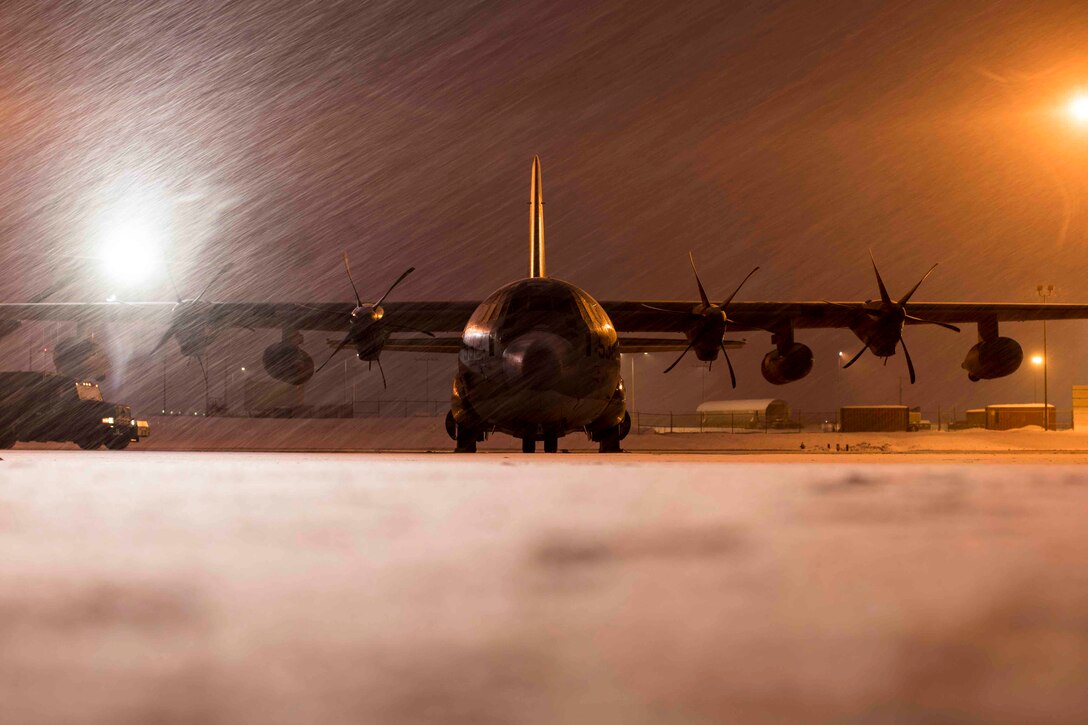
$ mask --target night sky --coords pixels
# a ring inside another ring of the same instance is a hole
[[[173,299],[166,274],[120,282],[108,273],[121,228],[168,261],[183,295],[195,295],[226,261],[236,266],[209,294],[216,300],[347,301],[352,297],[339,258],[348,249],[364,296],[376,297],[408,265],[418,268],[395,299],[476,299],[527,272],[526,208],[531,155],[543,157],[549,272],[603,299],[693,299],[697,295],[685,255],[693,250],[712,297],[724,298],[752,266],[762,266],[738,300],[866,299],[877,294],[866,250],[871,247],[894,297],[908,290],[934,261],[941,264],[915,297],[916,301],[1035,301],[1037,283],[1055,284],[1060,302],[1088,302],[1084,278],[1088,263],[1088,125],[1076,125],[1065,111],[1071,96],[1088,86],[1088,8],[1082,3],[767,2],[581,3],[116,2],[5,2],[0,8],[0,286],[4,301],[23,301],[60,282],[52,301]],[[959,335],[931,327],[906,330],[920,382],[909,387],[901,355],[887,364],[868,356],[848,371],[837,370],[836,352],[852,355],[862,344],[845,330],[799,333],[817,354],[813,375],[786,387],[770,386],[758,372],[770,335],[748,332],[749,348],[732,353],[741,386],[732,394],[723,364],[707,374],[692,360],[663,377],[670,355],[639,359],[635,392],[640,410],[689,411],[704,397],[779,397],[804,410],[830,410],[840,404],[895,402],[902,377],[905,402],[931,409],[1031,401],[1034,374],[1029,363],[1008,379],[972,385],[959,365],[976,336],[970,325]],[[100,332],[115,356],[114,396],[157,410],[161,358],[145,358],[162,330],[143,328]],[[445,399],[454,358],[428,363],[392,352],[385,359],[390,389],[353,360],[360,398],[420,397],[426,366],[430,398]],[[1088,383],[1088,323],[1050,325],[1051,399],[1067,409],[1071,383]],[[211,353],[214,395],[230,370],[255,363],[279,332],[232,331],[219,338]],[[0,342],[4,369],[26,368],[29,350],[67,335],[64,327],[30,325]],[[170,407],[199,406],[200,373],[168,347]],[[313,402],[340,400],[343,366],[336,362],[313,381],[308,394]],[[1038,324],[1003,326],[1031,354],[1042,350]],[[324,334],[309,333],[305,345],[321,362]]]

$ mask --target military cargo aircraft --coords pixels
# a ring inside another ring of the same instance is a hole
[[[1018,342],[999,333],[999,322],[1088,318],[1088,304],[912,302],[913,296],[928,274],[898,300],[891,297],[873,260],[880,299],[860,302],[746,302],[734,300],[754,268],[720,304],[709,297],[689,256],[699,296],[698,301],[599,301],[577,286],[547,276],[544,237],[544,208],[540,159],[534,156],[531,169],[528,277],[501,287],[481,302],[435,301],[401,302],[385,300],[415,268],[408,268],[375,302],[364,302],[354,282],[346,252],[343,261],[355,299],[348,303],[241,303],[208,301],[203,296],[171,302],[0,304],[0,321],[9,321],[4,330],[10,332],[19,320],[72,321],[86,329],[108,322],[159,322],[167,327],[156,349],[175,338],[183,355],[201,357],[216,334],[228,327],[279,329],[282,339],[264,349],[263,364],[270,376],[289,384],[303,385],[320,369],[302,346],[301,330],[341,331],[329,359],[343,349],[352,349],[360,360],[378,364],[383,351],[450,353],[459,356],[446,427],[459,452],[475,452],[478,442],[498,431],[521,439],[523,452],[532,452],[541,440],[546,453],[557,451],[559,437],[581,431],[598,443],[600,452],[616,452],[631,426],[619,361],[620,353],[680,351],[667,373],[690,351],[700,360],[712,364],[722,353],[734,388],[737,380],[727,351],[744,343],[724,337],[731,332],[770,332],[773,346],[762,359],[761,374],[774,385],[802,380],[813,368],[813,351],[795,338],[797,329],[849,328],[864,345],[845,367],[849,367],[867,351],[886,359],[902,349],[912,384],[917,376],[902,334],[907,326],[929,324],[959,332],[958,324],[977,324],[977,339],[961,364],[971,381],[1004,377],[1019,369],[1024,354]],[[66,347],[101,356],[96,344]],[[70,354],[64,365],[80,365]]]

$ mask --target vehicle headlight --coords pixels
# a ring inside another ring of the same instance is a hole
[[[114,417],[103,417],[101,420],[102,423],[112,425],[115,421]]]

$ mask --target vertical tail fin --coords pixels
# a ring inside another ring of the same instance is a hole
[[[531,196],[530,203],[530,233],[529,238],[530,254],[529,278],[546,277],[545,262],[544,235],[544,216],[542,192],[542,180],[540,158],[534,155],[532,162]]]

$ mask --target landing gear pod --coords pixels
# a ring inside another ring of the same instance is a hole
[[[979,342],[969,350],[962,366],[968,373],[968,377],[973,383],[983,379],[993,379],[1008,376],[1017,370],[1022,363],[1023,353],[1021,346],[1013,339],[1006,337],[997,337],[991,340]]]
[[[803,378],[811,372],[813,365],[813,354],[810,348],[800,343],[792,343],[783,352],[776,348],[766,354],[761,364],[761,372],[764,378],[769,382],[776,385],[780,385],[795,381]]]

